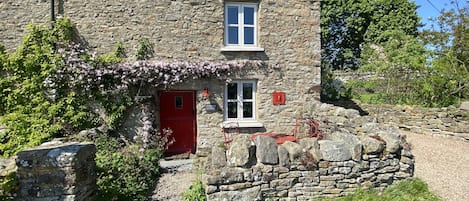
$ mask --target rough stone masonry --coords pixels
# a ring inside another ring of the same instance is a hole
[[[413,177],[414,167],[414,159],[404,135],[400,134],[399,129],[378,124],[374,118],[369,116],[360,116],[358,110],[340,108],[327,104],[317,103],[315,107],[315,116],[320,116],[322,121],[326,118],[335,118],[337,122],[331,121],[325,131],[325,139],[319,141],[315,138],[303,138],[295,142],[286,142],[278,146],[273,138],[266,136],[259,136],[251,141],[251,136],[242,134],[235,137],[226,151],[223,146],[213,147],[211,157],[208,163],[205,178],[207,186],[206,192],[209,200],[307,200],[326,197],[337,197],[353,193],[358,189],[373,187],[381,190],[399,180]]]
[[[15,199],[17,200],[40,201],[60,201],[64,200],[69,201],[86,201],[93,200],[97,190],[96,182],[95,161],[94,161],[96,149],[95,144],[85,143],[46,143],[36,148],[26,150],[18,153],[16,161],[17,168],[17,175],[19,182],[19,191]]]

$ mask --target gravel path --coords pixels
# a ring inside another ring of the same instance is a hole
[[[446,201],[469,201],[469,143],[467,142],[425,135],[402,132],[403,134],[407,135],[407,141],[411,143],[412,147],[412,152],[415,157],[415,175],[423,180],[428,184],[431,191],[439,195]]]
[[[188,189],[194,179],[198,178],[192,168],[192,160],[188,160],[184,160],[160,161],[160,167],[162,168],[163,172],[157,183],[155,188],[150,196],[149,201],[182,201],[183,199],[181,193]]]

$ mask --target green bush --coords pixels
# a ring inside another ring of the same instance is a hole
[[[155,180],[159,174],[159,169],[158,160],[162,157],[162,152],[156,149],[141,150],[137,145],[126,146],[115,138],[106,136],[100,136],[95,142],[97,146],[96,162],[97,168],[97,183],[99,192],[98,199],[99,200],[134,201],[147,200],[148,191],[152,188]]]
[[[69,88],[67,83],[58,82],[54,77],[56,72],[63,68],[64,64],[63,58],[56,48],[71,42],[74,25],[68,19],[59,19],[53,29],[40,26],[28,25],[22,43],[13,54],[9,54],[0,49],[0,124],[7,126],[7,132],[0,136],[0,155],[7,157],[15,154],[23,149],[35,146],[51,138],[80,130],[92,126],[92,115],[85,106],[86,99],[82,98]]]
[[[17,190],[18,186],[18,181],[16,177],[16,172],[11,172],[4,177],[0,177],[0,200],[5,201],[13,201],[14,195]]]
[[[204,185],[200,179],[195,179],[197,180],[194,180],[189,188],[184,192],[182,194],[184,201],[203,201],[207,200],[205,192],[205,188]]]
[[[321,100],[326,101],[334,101],[344,99],[350,99],[352,96],[352,90],[350,87],[346,87],[342,81],[336,78],[332,72],[327,69],[323,71],[323,72],[321,84]]]

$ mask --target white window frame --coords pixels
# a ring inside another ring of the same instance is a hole
[[[239,122],[248,121],[252,122],[256,120],[256,100],[257,82],[252,80],[240,80],[238,81],[233,81],[230,83],[236,83],[237,85],[237,99],[235,100],[229,100],[228,97],[228,83],[225,87],[224,100],[224,119],[227,121]],[[237,118],[228,118],[228,103],[230,102],[236,102],[237,104]],[[245,83],[252,84],[253,87],[252,92],[252,99],[245,99],[241,96],[243,96],[243,84],[247,84]],[[252,117],[246,118],[243,117],[243,102],[252,102]]]
[[[221,51],[264,51],[263,48],[258,47],[258,22],[257,18],[258,12],[258,3],[254,3],[238,2],[237,3],[233,2],[234,3],[225,3],[225,14],[224,18],[225,22],[224,27],[224,46]],[[228,24],[228,7],[238,7],[238,24]],[[248,25],[244,24],[244,8],[247,7],[254,8],[254,15],[253,17],[254,21],[254,25]],[[253,44],[244,44],[244,27],[253,27],[254,29]],[[229,44],[228,37],[229,34],[228,29],[230,27],[238,27],[238,44]]]

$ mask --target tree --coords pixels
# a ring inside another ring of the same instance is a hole
[[[458,1],[452,1],[453,8],[449,10],[441,10],[440,16],[433,20],[435,25],[432,26],[428,29],[422,31],[421,35],[424,41],[428,46],[431,53],[428,57],[432,64],[428,67],[433,73],[433,82],[437,79],[444,79],[440,81],[447,90],[446,95],[459,97],[460,98],[469,98],[469,71],[469,6],[461,7],[459,6]]]
[[[360,59],[364,45],[369,44],[386,42],[389,38],[388,34],[384,34],[389,31],[401,31],[407,35],[414,36],[418,36],[419,17],[416,12],[417,7],[414,2],[410,2],[407,0],[323,0],[321,3],[321,26],[322,61],[324,65],[330,65],[334,69],[356,69],[360,67]]]

